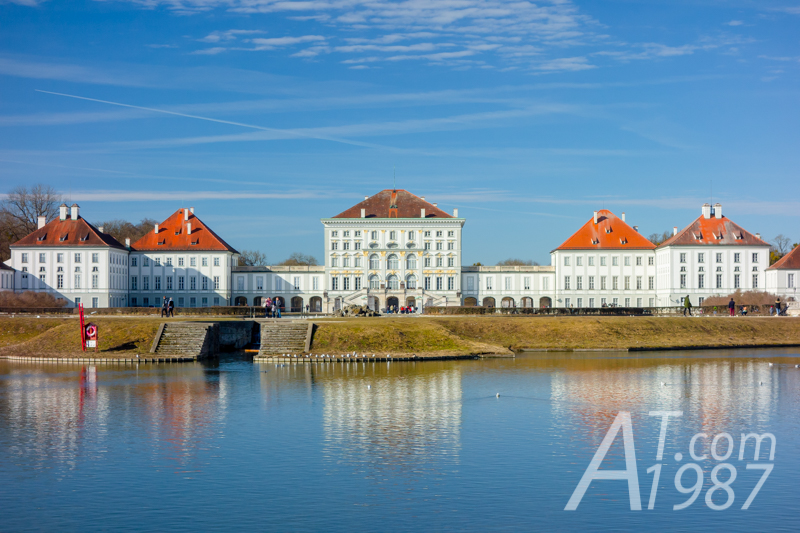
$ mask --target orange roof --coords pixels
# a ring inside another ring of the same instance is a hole
[[[720,217],[713,216],[706,218],[702,215],[691,224],[666,241],[659,245],[659,247],[674,245],[730,245],[769,246],[769,244],[747,231],[724,216]]]
[[[108,247],[126,249],[123,245],[110,235],[103,233],[79,216],[75,219],[71,219],[68,212],[66,220],[55,219],[16,242],[10,247],[33,247],[37,246],[48,247],[58,246],[69,247],[81,246],[90,247]]]
[[[598,210],[597,224],[594,223],[594,218],[591,219],[555,250],[572,250],[613,249],[621,250],[630,249],[654,249],[655,245],[615,215],[609,210]]]
[[[158,225],[158,233],[155,233],[155,228],[133,244],[132,249],[139,251],[163,251],[167,250],[186,251],[229,251],[235,253],[239,253],[212,231],[198,218],[191,211],[188,216],[188,220],[184,220],[184,209],[180,209],[167,219]],[[191,234],[187,233],[189,223],[191,227]]]
[[[361,218],[361,209],[365,209],[365,218],[421,218],[421,210],[425,208],[425,218],[454,218],[452,216],[432,204],[417,196],[404,190],[394,190],[386,189],[368,198],[332,218]]]
[[[770,270],[800,270],[800,245],[797,246],[791,251],[785,255],[774,264],[767,269]]]

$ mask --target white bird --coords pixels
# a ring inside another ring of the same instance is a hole
[[[369,386],[366,388],[371,389],[371,385],[367,385]]]
[[[661,385],[662,387],[665,386],[665,382],[661,382]]]
[[[772,361],[771,363],[770,361],[769,366],[772,367],[773,365]]]
[[[496,393],[496,397],[500,398],[498,397],[500,397],[500,393],[498,393],[500,392]]]

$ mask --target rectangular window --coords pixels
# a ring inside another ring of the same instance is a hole
[[[96,308],[99,307],[99,300],[97,297],[93,297],[92,300],[92,308]]]
[[[360,276],[356,276],[354,279],[354,290],[360,290],[361,288],[361,278]]]
[[[637,290],[641,290],[642,288],[642,276],[637,276],[636,279],[636,288]]]
[[[704,274],[698,274],[698,288],[702,289],[703,287],[704,289]]]
[[[389,239],[392,240],[396,240],[396,231],[393,231],[393,230],[389,232]]]
[[[426,276],[424,279],[424,286],[425,290],[430,290],[431,288],[431,278],[430,276]]]
[[[149,283],[150,279],[149,276],[143,276],[142,278],[143,284],[142,282],[143,288],[143,290],[149,290]]]
[[[218,276],[214,276],[213,279],[213,286],[214,290],[219,290],[220,286],[220,277]],[[206,283],[207,278],[204,278],[204,285],[206,285],[205,281]]]
[[[148,257],[144,257],[143,260],[143,266],[145,267],[149,266],[149,259]]]
[[[454,250],[455,248],[455,242],[451,241],[450,240],[447,244],[447,249],[450,250]]]
[[[576,266],[582,266],[582,258],[581,256],[577,256],[576,259]]]
[[[263,279],[265,279],[261,276],[257,276],[256,279],[256,289],[259,290],[263,290]]]
[[[436,250],[443,250],[443,243],[441,241],[437,241],[436,244]]]
[[[721,253],[716,253],[716,261],[717,263],[721,263],[723,259],[723,254]]]
[[[595,306],[595,298],[589,298],[589,307],[592,308]]]
[[[590,290],[594,290],[595,286],[595,277],[593,276],[589,276],[588,279],[588,289]],[[590,305],[590,307],[594,307],[592,306]]]
[[[426,267],[430,267],[431,265],[431,258],[429,257],[425,257],[424,260],[424,266]]]
[[[218,257],[214,257],[214,260],[213,265],[216,266],[220,266],[220,258]]]
[[[338,237],[338,231],[334,230],[331,232],[331,236],[334,237]]]
[[[443,236],[443,232],[440,230],[441,231],[436,231],[436,237],[441,237]]]
[[[167,276],[166,279],[166,289],[171,291],[173,288],[173,277],[171,276]]]
[[[698,253],[698,263],[704,263],[704,253]]]
[[[612,259],[612,266],[618,266],[619,264],[619,257],[617,256],[613,256]]]
[[[735,274],[734,277],[734,288],[740,288],[740,274]]]
[[[76,289],[80,289],[81,287],[81,275],[79,274],[75,274],[74,279],[74,288]]]
[[[642,258],[641,256],[637,256],[636,259],[636,265],[638,266],[642,266]]]
[[[136,297],[132,297],[131,300],[131,306],[133,307],[137,307],[138,303],[138,299]]]
[[[361,243],[360,241],[356,241],[354,244],[354,249],[357,250],[361,250]]]
[[[137,256],[136,258],[135,256],[130,258],[130,264],[132,267],[136,267],[137,265]]]
[[[607,299],[605,298],[601,298],[601,306],[605,306],[607,302]]]
[[[722,274],[716,274],[716,288],[722,288],[722,281],[723,277]]]
[[[39,263],[45,263],[46,261],[46,254],[44,253],[39,253]]]
[[[627,307],[625,308],[630,307],[630,303],[631,299],[629,297],[624,299],[624,306]]]
[[[343,276],[343,290],[350,290],[350,278],[349,276],[345,276],[344,278]]]
[[[571,299],[569,298],[565,298],[565,307],[567,307],[567,308],[571,307]]]
[[[190,297],[190,307],[194,308],[195,306],[196,308],[196,297]]]
[[[454,237],[455,232],[453,230],[449,230],[451,231],[448,231],[448,237]]]
[[[581,298],[577,298],[577,307],[580,308],[582,307],[583,303],[583,299]]]
[[[793,273],[789,273],[787,279],[787,288],[793,288],[795,287],[794,282],[794,275]]]
[[[218,297],[214,297],[213,302],[215,303],[212,305],[216,306],[219,306],[220,304],[220,298]]]
[[[547,290],[549,290],[549,277],[543,277],[542,280],[542,289],[546,291]]]
[[[630,266],[630,258],[629,256],[625,256],[624,259],[624,266]]]
[[[740,253],[734,253],[734,263],[739,263],[740,261]]]
[[[447,278],[447,289],[452,291],[453,290],[455,289],[455,278],[451,276]]]
[[[336,241],[332,241],[331,244],[331,250],[338,250],[338,242]]]
[[[642,298],[637,298],[637,301],[636,306],[638,307],[642,307]]]
[[[331,276],[331,289],[335,291],[338,290],[339,285],[338,280],[338,276]]]
[[[686,274],[680,274],[680,288],[686,288]]]
[[[654,290],[654,276],[649,276],[648,279],[648,289],[650,290]]]
[[[486,290],[492,290],[493,288],[493,277],[490,276],[485,278],[486,284]]]
[[[136,276],[131,276],[130,280],[131,290],[138,290],[138,277]]]
[[[350,243],[349,241],[345,241],[344,243],[343,241],[343,250],[349,250],[350,248]]]
[[[607,277],[605,276],[601,276],[600,281],[601,279],[601,290],[606,290],[607,288]]]
[[[612,303],[614,307],[618,306],[618,303],[619,301],[617,297],[613,297],[615,298],[612,298]]]
[[[281,291],[283,290],[283,279],[279,276],[275,278],[275,286],[276,290]]]
[[[64,259],[64,254],[62,253],[57,253],[56,255],[58,264],[59,263],[63,263]]]
[[[155,257],[154,260],[154,266],[161,266],[161,258],[159,257]]]
[[[429,242],[425,242],[424,245],[424,250],[430,250],[431,248],[431,243]]]
[[[576,279],[576,289],[578,290],[582,290],[583,288],[582,279],[584,278],[581,276],[577,276]]]
[[[618,290],[619,288],[618,280],[618,276],[612,276],[612,290]]]
[[[57,289],[63,289],[64,287],[63,278],[63,274],[58,274],[57,277]]]
[[[564,290],[570,290],[570,276],[565,276],[564,279]]]
[[[436,290],[443,290],[443,279],[441,276],[437,276],[436,279]]]
[[[648,265],[652,266],[653,264],[654,266],[654,257],[650,256],[652,257],[648,257]]]
[[[467,290],[470,291],[474,291],[474,278],[471,276],[467,278]]]
[[[155,276],[154,279],[154,290],[160,290],[161,288],[161,276]]]
[[[183,276],[179,276],[178,279],[178,290],[184,290],[185,288],[185,277]]]
[[[244,290],[244,281],[245,281],[243,276],[238,276],[237,279],[237,290],[242,291]]]
[[[649,307],[653,307],[654,305],[654,298],[649,298]]]
[[[448,257],[448,267],[454,267],[455,258],[453,257]]]
[[[76,263],[80,263],[81,261],[81,253],[75,253],[74,256],[74,262]],[[27,262],[26,260],[22,262]]]
[[[752,288],[758,288],[758,274],[753,274],[752,279]]]
[[[201,266],[203,267],[207,267],[208,265],[208,259],[207,257],[203,257],[201,260]]]
[[[564,256],[564,266],[569,266],[570,264],[570,257],[568,256]]]
[[[511,277],[508,276],[504,278],[505,290],[511,290],[512,281]]]
[[[523,278],[524,284],[524,289],[526,290],[530,290],[530,277],[525,277]]]
[[[92,280],[91,282],[93,290],[98,288],[98,274],[92,274]]]
[[[184,257],[179,257],[178,260],[178,265],[179,267],[183,267],[185,265],[185,261]]]
[[[190,257],[189,262],[190,266],[192,267],[196,267],[197,261],[196,262],[196,257]]]
[[[686,253],[680,253],[680,263],[686,263]]]
[[[588,259],[588,265],[590,266],[594,266],[595,262],[594,261],[594,256],[589,256]]]
[[[624,290],[630,290],[630,276],[624,276]]]
[[[312,288],[314,291],[318,291],[319,289],[319,278],[320,277],[316,276],[312,278]]]
[[[437,257],[436,260],[436,266],[438,267],[442,267],[443,265],[443,258],[441,257]]]
[[[600,259],[600,266],[606,266],[607,262],[607,260],[605,256],[601,256]]]
[[[191,276],[190,279],[190,290],[194,291],[195,289],[196,291],[197,286],[196,282],[197,278],[196,276]]]
[[[758,261],[758,253],[752,253],[752,262],[757,263]]]
[[[165,259],[165,265],[168,266],[173,266],[173,264],[172,257],[168,257],[166,258]]]

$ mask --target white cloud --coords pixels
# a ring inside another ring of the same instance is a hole
[[[44,2],[46,0],[2,0],[0,3],[8,3],[31,7],[35,7]]]
[[[196,55],[216,55],[223,52],[227,50],[225,47],[212,47],[212,48],[197,50],[190,53]]]
[[[325,37],[317,35],[305,35],[303,36],[294,37],[258,38],[251,39],[248,41],[256,46],[253,50],[271,50],[282,47],[290,46],[296,44],[311,42],[325,41]]]
[[[209,43],[216,43],[235,40],[242,35],[259,34],[264,32],[260,30],[250,30],[230,29],[232,30],[220,31],[215,31],[200,39],[198,41]]]
[[[730,21],[725,23],[725,25],[732,26],[740,26],[744,24],[743,21],[737,20],[732,20]]]
[[[596,66],[589,63],[587,57],[569,57],[567,58],[561,58],[545,61],[534,66],[534,69],[542,71],[554,72],[559,71],[578,71],[596,68]]]

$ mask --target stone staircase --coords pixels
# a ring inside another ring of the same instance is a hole
[[[260,336],[261,342],[258,357],[279,354],[300,354],[308,351],[310,347],[310,339],[313,329],[313,324],[306,321],[293,321],[278,320],[261,322]]]
[[[170,355],[200,358],[208,357],[218,353],[220,340],[219,325],[200,322],[169,322],[161,325],[151,348],[151,352],[160,355]]]

